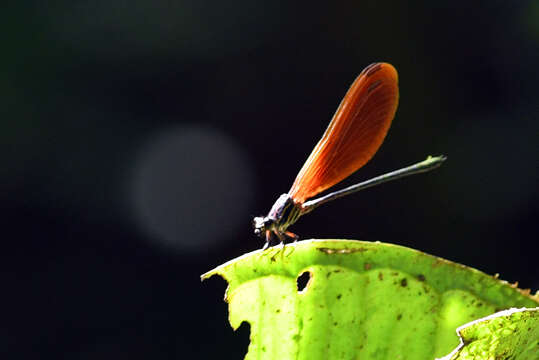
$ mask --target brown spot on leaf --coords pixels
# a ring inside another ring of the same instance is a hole
[[[403,278],[400,283],[402,287],[406,287],[407,285],[407,279],[405,278]]]
[[[435,268],[440,266],[444,264],[445,263],[442,258],[437,258],[431,265],[431,267]]]
[[[317,248],[317,250],[329,255],[330,254],[351,254],[357,252],[361,252],[368,251],[368,249],[364,248],[348,248],[336,249],[320,247],[321,248]]]

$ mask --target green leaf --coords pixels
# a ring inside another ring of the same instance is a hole
[[[539,359],[539,307],[532,309],[515,309],[505,310],[462,326],[457,331],[460,337],[460,345],[450,354],[440,360],[492,360],[535,360]]]
[[[229,322],[235,330],[245,321],[251,325],[250,343],[246,359],[307,359],[311,360],[322,359],[431,359],[445,355],[457,346],[459,341],[455,331],[457,327],[500,310],[512,307],[537,307],[539,302],[537,298],[505,282],[476,270],[408,248],[389,244],[344,240],[309,240],[286,246],[284,250],[272,249],[250,253],[222,265],[203,275],[202,280],[218,273],[229,282],[225,298],[229,305]],[[298,292],[297,278],[305,272],[311,274],[306,288]]]

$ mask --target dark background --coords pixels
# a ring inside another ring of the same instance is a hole
[[[292,229],[304,238],[347,238],[398,243],[477,268],[536,291],[539,287],[537,259],[538,157],[539,4],[535,1],[430,1],[420,2],[340,1],[323,3],[284,1],[58,1],[23,1],[3,7],[0,17],[4,28],[0,64],[1,132],[0,200],[2,215],[0,352],[4,358],[117,359],[243,358],[248,342],[248,325],[234,333],[228,324],[223,280],[216,278],[200,284],[199,275],[228,260],[263,246],[250,227],[251,216],[265,214],[279,195],[287,191],[355,76],[370,62],[388,61],[400,71],[400,106],[385,143],[372,161],[338,188],[424,159],[428,154],[446,154],[449,160],[438,170],[374,188],[327,205],[300,220]]]

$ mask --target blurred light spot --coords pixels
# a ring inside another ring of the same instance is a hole
[[[151,237],[167,247],[177,248],[179,250],[202,251],[209,246],[230,236],[247,219],[253,184],[251,172],[247,165],[246,158],[229,138],[210,128],[179,127],[167,130],[150,139],[149,144],[142,152],[135,169],[132,190],[132,197],[137,219],[140,224]]]

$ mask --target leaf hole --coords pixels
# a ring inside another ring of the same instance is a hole
[[[297,288],[298,292],[304,292],[307,287],[312,277],[312,276],[311,272],[307,271],[306,271],[297,277]]]

